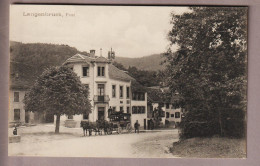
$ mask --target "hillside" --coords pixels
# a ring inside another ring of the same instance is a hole
[[[12,82],[13,83],[18,81],[17,77],[19,77],[19,82],[22,84],[32,85],[35,79],[47,68],[53,66],[58,66],[62,64],[66,59],[76,54],[76,53],[87,54],[84,52],[80,52],[75,48],[64,45],[49,44],[39,43],[26,44],[18,42],[10,42],[10,74]]]
[[[120,63],[126,68],[130,67],[128,66],[136,67],[137,69],[144,70],[154,71],[163,70],[165,66],[161,65],[161,61],[163,61],[163,58],[161,54],[153,54],[153,55],[141,57],[142,58],[134,58],[116,57],[115,60],[116,62]]]
[[[62,65],[63,62],[70,57],[78,53],[86,55],[89,53],[85,52],[79,52],[76,48],[65,45],[50,44],[40,43],[31,43],[27,44],[18,42],[10,42],[10,74],[12,82],[11,86],[16,85],[24,85],[31,86],[39,75],[47,68],[53,66],[57,66]],[[160,54],[154,54],[154,55],[138,58],[130,58],[116,57],[115,61],[122,64],[124,68],[128,69],[129,66],[133,67],[129,71],[130,75],[140,81],[143,85],[148,86],[154,86],[158,84],[157,71],[163,69],[163,66],[160,65],[162,59]]]

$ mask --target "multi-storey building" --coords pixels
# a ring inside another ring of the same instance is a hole
[[[127,113],[131,113],[131,121],[133,126],[136,120],[138,120],[141,126],[145,126],[145,120],[147,116],[147,94],[143,92],[138,92],[132,91],[132,85],[135,80],[131,77],[125,72],[119,69],[111,64],[112,60],[101,56],[97,57],[94,50],[91,50],[89,55],[85,55],[77,54],[66,60],[63,65],[65,65],[69,67],[79,76],[82,83],[89,88],[89,99],[92,106],[91,114],[81,115],[68,116],[66,115],[61,117],[61,123],[67,124],[66,122],[70,122],[69,124],[76,124],[72,127],[80,127],[80,120],[88,120],[92,122],[100,119],[109,120],[108,115],[108,109],[112,108],[115,111],[121,111]],[[143,96],[137,99],[132,97],[137,93]]]
[[[25,105],[23,100],[24,100],[25,95],[29,89],[30,88],[24,84],[27,84],[23,81],[24,82],[18,82],[14,81],[11,85],[9,91],[9,116],[8,114],[9,120],[9,124],[11,127],[15,125],[30,125],[40,123],[52,123],[54,119],[52,115],[37,113],[36,111],[35,113],[31,112],[25,110],[24,105]]]
[[[148,117],[151,119],[155,118],[154,117],[153,112],[154,114],[154,110],[160,108],[159,115],[162,126],[163,125],[167,124],[165,123],[167,122],[173,125],[174,125],[181,122],[181,120],[184,109],[182,108],[181,99],[179,95],[180,94],[170,94],[168,88],[152,87],[150,87],[148,91],[148,101],[147,105],[148,109]]]
[[[29,114],[25,112],[24,107],[23,99],[25,95],[27,88],[23,87],[19,87],[11,86],[9,92],[9,123],[12,127],[15,124],[20,124],[29,123]]]

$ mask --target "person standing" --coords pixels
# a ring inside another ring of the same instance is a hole
[[[135,130],[135,134],[136,132],[139,133],[139,129],[140,125],[138,122],[138,120],[136,120],[136,123],[134,124]]]

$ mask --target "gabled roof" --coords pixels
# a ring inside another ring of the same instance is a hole
[[[114,66],[115,65],[109,64],[108,73],[109,71],[109,78],[117,80],[130,82],[131,81],[135,80],[135,79],[127,74],[123,71]]]
[[[15,90],[25,90],[25,91],[30,89],[31,85],[32,86],[30,82],[19,78],[15,79],[16,78],[11,78],[9,83],[10,85],[10,89]]]
[[[63,64],[64,66],[64,64],[75,63],[89,63],[94,62],[105,63],[109,63],[112,61],[104,57],[100,57],[94,56],[93,57],[85,55],[77,54],[73,56],[66,60]]]
[[[102,57],[97,57],[94,61],[96,62],[107,63],[112,61],[107,59],[108,58]]]

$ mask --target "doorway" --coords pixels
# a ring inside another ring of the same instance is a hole
[[[144,130],[146,130],[146,119],[144,119]]]
[[[105,118],[105,107],[98,107],[98,120],[104,120]]]
[[[30,115],[28,111],[26,111],[25,114],[25,123],[29,123]]]

